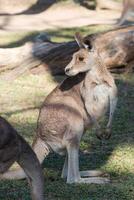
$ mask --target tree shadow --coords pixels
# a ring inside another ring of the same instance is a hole
[[[29,8],[24,11],[17,13],[10,14],[8,13],[0,13],[0,16],[13,16],[18,15],[22,15],[26,14],[24,15],[38,14],[45,11],[46,10],[50,7],[55,3],[58,1],[55,0],[38,0],[36,3]]]
[[[14,14],[16,15],[27,14],[27,15],[34,14],[38,14],[45,11],[46,10],[50,7],[55,3],[56,3],[56,0],[39,0],[35,3],[37,4],[32,5],[31,7],[24,11],[19,13]]]
[[[96,4],[95,1],[90,0],[92,1],[84,0],[73,0],[78,3],[82,6],[88,9],[90,9],[94,10],[96,8]]]

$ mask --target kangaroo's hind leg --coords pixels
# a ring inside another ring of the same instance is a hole
[[[98,184],[102,184],[109,183],[109,179],[108,178],[100,177],[94,177],[82,178],[80,174],[79,167],[79,158],[78,154],[79,152],[79,148],[75,146],[69,146],[68,149],[68,170],[67,179],[67,183],[85,183],[89,184],[93,183]],[[94,172],[94,175],[100,175],[96,172]],[[91,173],[89,174],[93,175],[93,171],[92,174]]]
[[[108,176],[105,172],[98,170],[88,170],[86,171],[80,171],[80,176],[83,177],[95,177],[104,176]],[[66,179],[67,178],[68,170],[68,156],[66,153],[65,162],[64,163],[62,172],[61,177],[62,178]]]

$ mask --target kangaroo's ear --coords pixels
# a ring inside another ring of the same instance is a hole
[[[75,39],[80,48],[87,48],[87,45],[83,42],[83,38],[81,34],[78,32],[76,32],[75,35]]]
[[[80,33],[78,32],[76,32],[75,35],[75,39],[80,48],[84,48],[90,50],[92,50],[93,46],[92,47],[92,42],[90,40],[84,39]]]
[[[84,39],[83,43],[85,43],[83,44],[87,46],[85,47],[89,50],[92,50],[94,48],[91,41],[86,39]]]

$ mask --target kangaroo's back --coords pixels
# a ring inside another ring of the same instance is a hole
[[[58,101],[62,103],[64,103],[63,100],[66,96],[69,96],[75,99],[77,102],[80,101],[81,97],[80,96],[80,89],[81,83],[82,83],[84,79],[86,74],[85,73],[81,73],[79,74],[74,77],[68,77],[52,91],[46,98],[42,106],[43,106],[49,103],[49,104],[56,101],[58,97]]]

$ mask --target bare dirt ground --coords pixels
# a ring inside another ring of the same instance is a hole
[[[120,16],[120,12],[118,11],[103,10],[101,11],[90,10],[86,8],[76,4],[69,3],[63,4],[64,3],[57,4],[59,3],[55,3],[50,6],[49,6],[45,9],[42,8],[41,10],[34,10],[37,12],[28,12],[27,13],[28,9],[27,10],[23,8],[22,11],[20,8],[14,7],[14,9],[5,9],[5,13],[3,10],[0,13],[0,34],[7,32],[28,31],[33,31],[37,30],[37,31],[49,29],[68,28],[85,26],[86,25],[107,24],[114,24]]]

